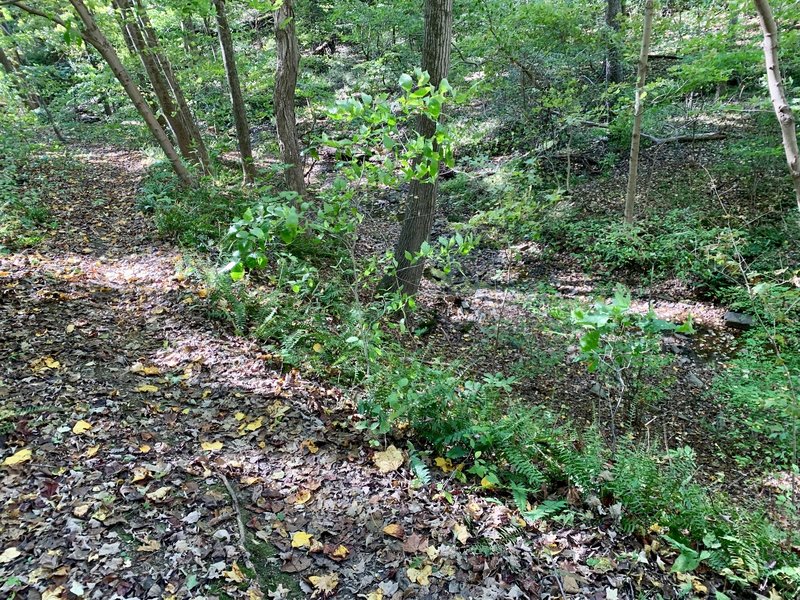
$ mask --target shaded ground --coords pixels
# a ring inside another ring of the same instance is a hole
[[[152,239],[150,223],[134,209],[134,193],[143,169],[141,156],[101,147],[75,154],[80,168],[63,182],[51,205],[59,230],[37,248],[0,258],[0,393],[1,437],[0,596],[13,598],[278,598],[290,596],[396,598],[625,598],[676,595],[677,581],[663,561],[674,557],[617,532],[610,514],[599,527],[521,521],[515,512],[479,496],[439,472],[430,486],[415,485],[405,465],[369,450],[352,426],[355,416],[340,392],[280,371],[255,344],[226,334],[204,319],[204,290],[181,273],[183,258],[177,249]],[[681,575],[683,584],[713,587],[712,582]]]

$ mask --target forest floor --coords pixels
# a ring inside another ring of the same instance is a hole
[[[719,580],[713,574],[672,575],[667,565],[676,554],[648,537],[638,539],[618,531],[613,513],[566,525],[544,520],[527,525],[516,512],[439,472],[429,486],[414,485],[403,450],[374,451],[356,430],[354,405],[341,391],[280,368],[256,343],[236,337],[206,317],[206,289],[184,271],[186,259],[178,248],[157,240],[151,223],[135,207],[135,194],[145,168],[141,154],[96,146],[75,151],[71,168],[50,176],[55,191],[47,200],[58,227],[40,245],[0,258],[0,411],[7,426],[0,439],[2,457],[0,499],[0,596],[31,599],[339,597],[344,598],[592,598],[677,597],[679,585],[711,596]]]

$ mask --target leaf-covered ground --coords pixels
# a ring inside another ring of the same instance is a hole
[[[0,414],[3,430],[0,440],[0,597],[35,599],[336,597],[341,598],[593,598],[675,597],[680,585],[702,594],[713,591],[714,580],[668,574],[672,555],[649,538],[635,539],[616,530],[612,508],[594,507],[606,516],[590,525],[521,522],[516,512],[459,484],[438,469],[430,486],[413,485],[404,449],[370,449],[355,428],[352,403],[340,391],[283,371],[256,344],[233,336],[205,318],[205,289],[181,272],[181,250],[154,239],[154,228],[135,208],[134,196],[143,170],[142,156],[107,148],[76,150],[74,173],[60,182],[51,207],[59,228],[38,247],[0,258]]]

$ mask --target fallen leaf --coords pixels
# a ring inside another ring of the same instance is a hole
[[[318,343],[315,343],[312,348],[313,348],[314,352],[319,353],[323,352],[323,348],[322,344]]]
[[[73,510],[73,515],[79,518],[83,518],[88,512],[90,508],[90,504],[77,505]]]
[[[238,421],[240,421],[246,418],[246,414],[242,412],[237,412],[234,417]]]
[[[153,393],[159,391],[159,389],[156,385],[144,384],[135,388],[134,392],[135,391],[143,393]]]
[[[405,534],[402,525],[395,523],[387,525],[383,528],[383,532],[387,535],[394,537],[398,539],[404,539]]]
[[[73,434],[79,435],[84,433],[92,429],[92,425],[88,422],[84,420],[80,420],[75,423],[72,429]]]
[[[255,431],[263,426],[263,417],[258,417],[257,419],[249,423],[245,427],[245,431]]]
[[[140,446],[139,447],[140,452],[145,453],[145,454],[151,451],[151,446],[146,444],[144,444]]]
[[[381,588],[377,588],[375,591],[371,592],[367,595],[366,600],[383,600],[383,591]]]
[[[312,535],[302,531],[297,531],[292,534],[292,540],[291,545],[293,548],[297,548],[310,547],[311,543]]]
[[[564,592],[571,594],[576,594],[580,592],[580,588],[576,578],[570,575],[565,575],[563,579],[563,584]]]
[[[213,442],[202,442],[200,447],[204,450],[209,451],[217,451],[222,449],[223,445],[223,441],[215,441]]]
[[[3,466],[14,466],[32,459],[32,452],[30,448],[25,448],[18,451],[12,455],[5,458],[3,462]]]
[[[307,439],[309,440],[304,440],[301,444],[301,448],[304,447],[312,454],[316,454],[319,450],[318,446],[317,446],[313,440]]]
[[[346,546],[342,545],[334,546],[326,544],[324,552],[332,559],[338,561],[343,560],[347,558],[350,552]]]
[[[454,470],[451,459],[440,457],[434,458],[434,464],[438,467],[445,473],[449,473]]]
[[[376,452],[373,457],[373,462],[377,465],[380,472],[383,473],[394,471],[401,467],[404,461],[403,453],[393,445],[390,445],[384,452]]]
[[[98,446],[93,446],[88,448],[85,454],[85,458],[90,458],[96,455],[100,449],[100,445],[96,445]]]
[[[413,583],[417,583],[423,586],[429,586],[429,578],[432,572],[432,568],[431,565],[425,565],[422,569],[408,568],[407,571],[407,578]]]
[[[416,533],[412,533],[405,541],[403,545],[403,549],[405,552],[412,553],[425,552],[428,548],[428,538],[423,537]]]
[[[245,581],[245,577],[243,573],[235,561],[229,571],[223,571],[223,574],[227,580],[236,583],[241,583]]]
[[[453,527],[453,532],[456,538],[460,543],[465,544],[470,537],[472,537],[470,533],[468,532],[467,527],[462,524],[455,524]]]
[[[21,556],[21,552],[15,547],[9,547],[4,550],[0,556],[0,564],[6,564],[11,562],[20,556]]]
[[[314,588],[327,594],[333,592],[338,585],[339,582],[337,573],[330,573],[322,576],[310,576],[309,579]]]
[[[147,498],[155,502],[163,502],[171,488],[170,486],[161,487],[154,491],[146,494]]]
[[[146,376],[159,375],[161,372],[159,368],[155,366],[146,366],[139,362],[138,362],[131,366],[130,371],[134,373],[144,375]]]
[[[45,590],[41,596],[41,600],[61,600],[66,589],[62,586],[59,586],[51,590]]]
[[[156,540],[152,540],[146,539],[143,544],[137,547],[137,551],[144,552],[153,552],[157,551],[161,548],[161,544]]]
[[[308,502],[311,498],[312,494],[308,489],[302,489],[295,495],[294,504],[297,505],[302,505]]]
[[[67,325],[65,329],[66,333],[70,333],[74,332],[75,328],[75,324],[71,323]]]

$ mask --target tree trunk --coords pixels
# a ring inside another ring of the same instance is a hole
[[[236,65],[231,34],[225,10],[225,0],[213,0],[213,4],[216,10],[217,30],[232,105],[232,109],[241,159],[245,184],[252,184],[255,179],[255,167],[252,154],[249,129],[241,87]]]
[[[635,95],[634,119],[631,143],[629,173],[624,214],[625,222],[629,224],[633,223],[633,211],[637,184],[639,153],[641,137],[641,130],[643,111],[643,94],[647,76],[648,58],[654,13],[653,0],[647,0],[645,6],[644,23],[641,49],[638,66],[638,77]]]
[[[406,253],[416,255],[430,235],[434,219],[437,187],[436,181],[427,184],[412,179],[403,223],[395,251],[395,258],[397,265],[396,276],[384,280],[383,287],[392,290],[399,290],[408,295],[415,295],[419,289],[424,266],[423,260],[418,261],[414,264],[406,258]],[[438,86],[449,70],[452,35],[452,18],[453,0],[425,0],[425,32],[422,55],[422,69],[429,73],[431,85]],[[430,139],[436,132],[436,123],[425,116],[419,116],[416,123],[416,131],[420,135]]]
[[[93,16],[82,0],[69,0],[82,22],[82,29],[81,34],[84,40],[95,48],[107,63],[115,76],[121,84],[149,129],[164,152],[182,183],[189,186],[194,185],[193,179],[168,137],[122,63],[118,55],[113,47],[97,25]]]
[[[755,0],[756,7],[763,36],[763,45],[766,67],[768,85],[771,99],[781,130],[786,159],[793,182],[798,210],[800,210],[800,154],[793,112],[787,100],[779,65],[778,50],[778,32],[776,23],[768,0]]]
[[[292,0],[285,0],[274,14],[274,28],[276,40],[277,62],[275,80],[274,106],[281,161],[288,166],[285,175],[288,188],[302,196],[305,192],[304,174],[296,125],[295,104],[295,94],[300,58],[300,51],[295,29],[294,14]]]
[[[623,10],[623,0],[607,0],[605,20],[606,24],[611,30],[611,34],[607,50],[607,54],[605,75],[607,83],[619,83],[623,81],[624,77],[623,65],[620,56],[618,41],[616,38],[620,30],[620,20]]]
[[[139,58],[156,97],[161,111],[167,122],[182,155],[188,160],[198,163],[198,158],[192,147],[192,142],[190,134],[175,105],[166,78],[151,49],[137,20],[130,0],[112,0],[112,4],[119,12],[121,20],[121,25],[126,42]]]
[[[167,84],[172,93],[176,103],[178,117],[190,140],[191,150],[195,154],[204,173],[208,174],[211,170],[210,157],[195,118],[190,108],[180,85],[175,75],[168,57],[161,51],[157,36],[144,6],[140,0],[136,0],[137,15],[146,40],[147,45],[156,65],[163,74]]]

